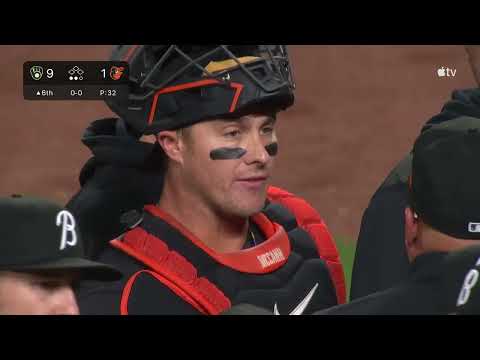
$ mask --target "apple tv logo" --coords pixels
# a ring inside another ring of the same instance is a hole
[[[437,69],[437,76],[440,77],[455,77],[456,73],[456,69],[451,69],[443,66]]]

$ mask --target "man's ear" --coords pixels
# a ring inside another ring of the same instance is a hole
[[[408,257],[411,262],[418,254],[419,252],[419,241],[418,237],[419,227],[419,220],[418,216],[410,207],[406,207],[404,212],[405,222],[405,229],[404,233],[405,239],[405,245]]]
[[[183,146],[180,134],[176,131],[160,131],[156,136],[158,142],[162,148],[165,153],[170,159],[179,163],[183,163]]]

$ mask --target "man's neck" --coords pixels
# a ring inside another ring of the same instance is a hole
[[[191,192],[187,191],[182,191],[181,186],[171,185],[174,182],[166,180],[164,186],[163,192],[159,202],[158,207],[172,216],[206,245],[217,252],[224,253],[241,250],[245,243],[248,231],[249,223],[248,218],[230,217],[217,213],[200,198]]]

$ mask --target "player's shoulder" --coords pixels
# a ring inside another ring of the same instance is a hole
[[[469,314],[480,314],[480,245],[475,245],[461,250],[452,252],[446,256],[444,266],[442,273],[443,297],[447,302],[447,306],[452,309],[450,313]]]
[[[273,186],[270,186],[268,189],[267,196],[269,201],[283,205],[285,207],[292,212],[299,221],[299,225],[303,225],[307,223],[313,223],[324,224],[323,220],[317,210],[315,210],[311,204],[306,200],[301,197],[281,188]]]
[[[137,315],[148,314],[152,315],[173,314],[196,314],[200,313],[188,302],[188,297],[173,284],[157,273],[147,268],[142,264],[117,249],[110,247],[103,251],[99,259],[117,268],[122,272],[123,276],[119,281],[104,283],[93,281],[83,281],[76,287],[75,292],[81,315]]]
[[[335,286],[339,303],[344,303],[346,300],[346,290],[344,273],[338,250],[333,237],[319,213],[304,199],[288,191],[278,187],[270,186],[268,189],[267,196],[270,202],[282,205],[294,215],[297,225],[309,235],[313,240],[318,252],[323,260],[325,260]]]
[[[270,186],[267,194],[269,201],[275,204],[279,204],[292,213],[298,226],[306,231],[312,236],[317,246],[325,258],[338,261],[338,251],[336,248],[333,238],[321,216],[306,200],[290,192],[278,187]]]
[[[445,314],[446,312],[438,295],[438,287],[436,282],[403,281],[393,287],[386,289],[352,300],[351,302],[316,312],[315,315],[426,315]]]

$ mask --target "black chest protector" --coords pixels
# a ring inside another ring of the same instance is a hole
[[[269,203],[262,212],[251,218],[264,233],[266,240],[257,246],[232,253],[220,254],[207,247],[167,214],[152,206],[146,206],[143,214],[131,219],[133,228],[111,243],[112,247],[98,259],[120,268],[124,275],[123,279],[109,288],[94,289],[88,286],[77,292],[81,313],[100,313],[100,307],[117,309],[112,313],[129,314],[218,314],[239,303],[248,303],[265,308],[277,314],[308,314],[337,304],[336,292],[327,266],[321,258],[315,242],[307,232],[299,227],[293,214],[281,204]]]

